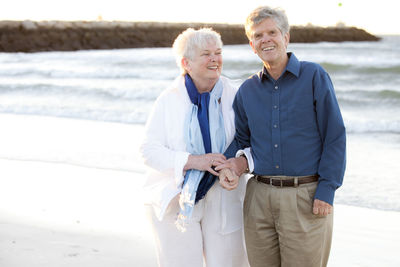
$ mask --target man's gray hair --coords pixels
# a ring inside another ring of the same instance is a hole
[[[260,6],[251,12],[248,16],[246,20],[245,27],[246,35],[250,41],[252,37],[252,30],[253,26],[259,24],[266,19],[271,18],[276,22],[277,26],[283,35],[289,32],[290,28],[287,17],[284,10],[277,8],[273,8],[266,6]]]
[[[204,49],[209,42],[214,42],[222,48],[223,43],[222,42],[220,34],[210,28],[203,28],[196,30],[192,28],[188,28],[179,35],[175,40],[173,44],[173,49],[175,54],[178,67],[180,67],[182,73],[185,74],[186,72],[182,65],[182,58],[193,59],[197,50]]]

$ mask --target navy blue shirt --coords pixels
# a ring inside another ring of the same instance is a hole
[[[345,128],[332,83],[328,74],[320,65],[311,62],[299,61],[293,53],[288,53],[289,60],[286,68],[278,80],[274,80],[268,73],[265,68],[245,81],[240,87],[233,103],[236,131],[235,140],[228,149],[227,153],[248,147],[251,147],[254,164],[254,173],[261,175],[275,175],[298,176],[318,174],[320,177],[315,197],[332,205],[335,191],[342,183],[345,169],[346,156],[345,155],[346,145]]]

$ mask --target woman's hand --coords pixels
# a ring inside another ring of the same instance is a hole
[[[238,187],[239,181],[239,176],[238,176],[231,170],[226,168],[219,171],[219,182],[222,187],[229,191],[232,190],[233,190]]]
[[[223,164],[219,165],[214,169],[217,171],[219,171],[227,168],[234,172],[235,175],[240,176],[245,172],[248,167],[247,159],[243,156],[239,157],[233,158],[231,158],[227,160]]]
[[[184,171],[186,171],[190,169],[194,169],[202,171],[207,171],[217,176],[220,175],[212,168],[215,166],[225,163],[226,159],[226,158],[223,154],[217,153],[206,153],[208,154],[198,155],[189,155],[188,160],[185,166],[184,167]]]

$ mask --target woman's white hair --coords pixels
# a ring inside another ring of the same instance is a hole
[[[196,30],[192,28],[188,28],[180,34],[175,40],[173,44],[173,49],[176,57],[176,61],[178,66],[181,70],[182,74],[186,74],[186,71],[182,65],[182,58],[193,59],[195,55],[197,50],[205,48],[209,42],[214,42],[222,48],[223,43],[222,42],[220,34],[210,28],[203,28]]]

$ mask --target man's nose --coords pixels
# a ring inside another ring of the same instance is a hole
[[[270,40],[270,36],[267,34],[263,34],[261,41],[264,43],[268,42]]]

